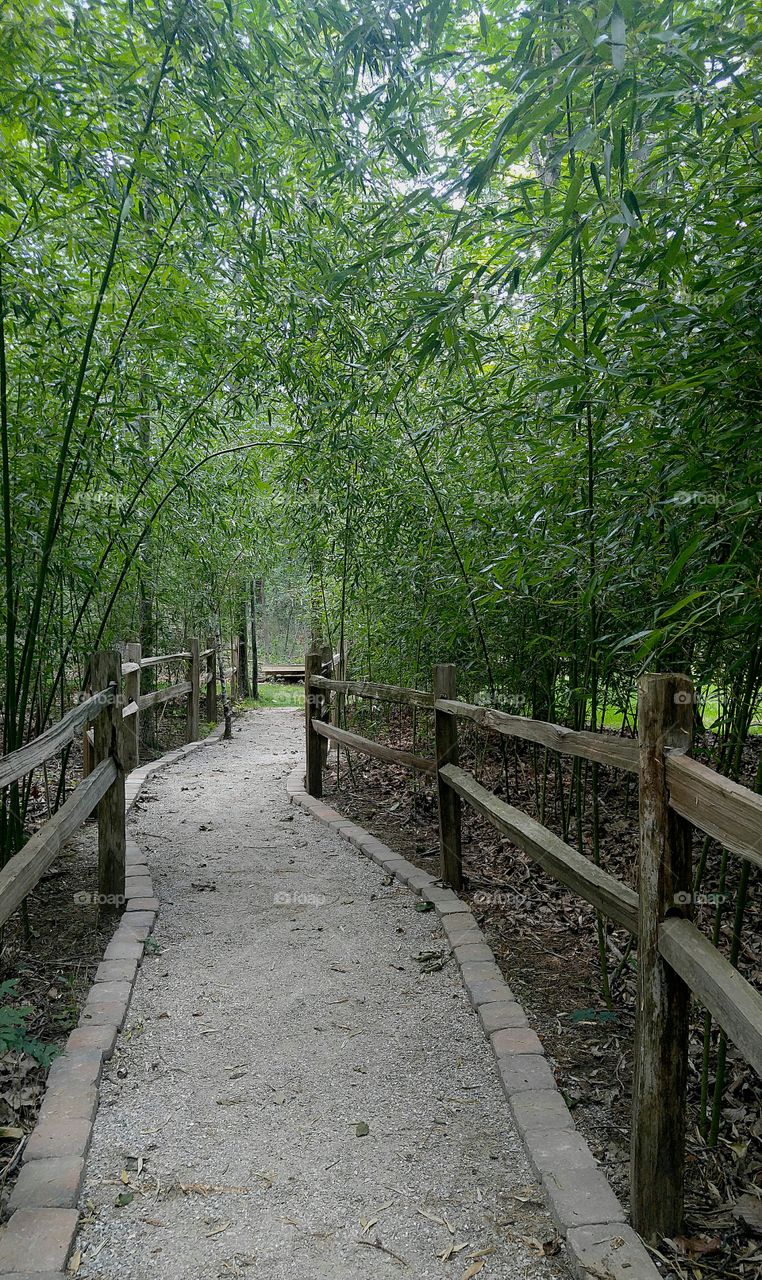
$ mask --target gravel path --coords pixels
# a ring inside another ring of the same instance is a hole
[[[167,1280],[235,1276],[304,1280],[391,1277],[511,1280],[568,1275],[558,1259],[539,1256],[553,1233],[497,1082],[488,1046],[467,1001],[454,961],[426,973],[418,954],[447,950],[434,914],[415,911],[416,899],[334,834],[288,804],[284,781],[302,755],[302,721],[297,711],[255,711],[239,722],[232,743],[211,746],[149,782],[134,813],[133,834],[150,864],[162,906],[116,1055],[107,1067],[82,1199],[79,1275],[112,1280]]]

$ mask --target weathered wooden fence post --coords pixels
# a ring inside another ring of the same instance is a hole
[[[633,1227],[650,1242],[661,1236],[673,1237],[682,1226],[690,989],[659,956],[658,929],[666,914],[690,915],[691,889],[691,825],[669,809],[665,773],[665,751],[671,748],[690,750],[693,712],[693,685],[687,676],[670,674],[647,674],[639,680],[638,714],[640,743],[638,998],[636,1021],[631,1152],[631,1198]]]
[[[317,718],[319,710],[319,699],[311,684],[312,677],[322,672],[322,658],[320,652],[308,652],[305,657],[305,721],[306,743],[306,789],[309,794],[318,798],[322,796],[322,739],[315,731],[312,725],[313,713]]]
[[[208,678],[206,686],[205,705],[205,713],[207,722],[216,724],[218,715],[216,675],[216,654],[213,636],[207,640],[207,654],[206,663]]]
[[[114,761],[117,771],[115,780],[98,804],[97,816],[98,820],[99,894],[109,896],[123,896],[125,888],[125,860],[126,844],[125,821],[125,779],[123,763],[123,726],[120,671],[121,667],[120,655],[115,651],[104,651],[92,655],[90,668],[93,693],[105,691],[113,683],[116,687],[116,699],[100,712],[94,722],[94,766],[110,756]]]
[[[140,718],[139,706],[141,677],[140,664],[142,656],[142,645],[138,642],[128,642],[125,646],[124,664],[138,663],[137,670],[128,672],[123,682],[125,709],[134,702],[138,708],[134,713],[124,718],[123,733],[123,758],[125,775],[137,768],[139,764]]]
[[[198,638],[192,638],[186,643],[191,655],[187,665],[187,678],[190,682],[192,687],[187,696],[186,731],[186,742],[190,743],[199,739],[200,700],[200,647]]]
[[[446,764],[458,764],[457,720],[453,715],[435,709],[435,733],[440,841],[440,865],[442,881],[459,890],[462,886],[461,821],[461,801],[459,796],[442,778],[438,771]],[[436,699],[454,699],[456,695],[456,670],[454,664],[438,664],[433,667],[433,691]]]

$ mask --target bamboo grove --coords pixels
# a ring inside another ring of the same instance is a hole
[[[436,660],[457,660],[466,693],[545,718],[598,730],[612,707],[630,717],[634,682],[643,667],[686,670],[711,701],[716,763],[731,774],[760,711],[760,284],[760,11],[750,0],[494,4],[198,0],[78,6],[10,1],[0,17],[0,397],[4,559],[3,702],[6,753],[70,704],[94,648],[132,635],[160,648],[239,616],[253,577],[308,585],[314,635],[350,644],[357,672],[410,684]],[[9,797],[16,841],[23,799]]]

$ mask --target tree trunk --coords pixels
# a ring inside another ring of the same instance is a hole
[[[238,645],[238,658],[237,662],[238,674],[238,688],[240,697],[248,699],[251,695],[248,660],[247,615],[246,602],[245,598],[240,602]]]
[[[320,557],[314,548],[311,557],[310,574],[310,652],[320,652],[323,626],[321,593],[320,595],[321,571],[322,567]]]
[[[232,710],[227,688],[219,627],[215,634],[215,641],[217,668],[223,707],[225,729],[224,730],[224,738],[228,740],[232,738]]]
[[[138,604],[139,640],[142,656],[147,657],[155,656],[157,651],[157,632],[154,602],[154,569],[150,530],[147,529],[138,553]],[[140,715],[140,740],[143,747],[153,751],[157,746],[156,719],[156,708],[148,708]],[[150,457],[150,415],[144,402],[139,422],[139,436],[144,459]],[[157,668],[147,667],[141,674],[141,692],[145,694],[153,691],[156,687]]]
[[[258,656],[257,633],[257,613],[256,609],[258,595],[261,588],[261,580],[252,579],[250,585],[250,620],[251,642],[251,696],[256,701],[259,695],[258,684]]]

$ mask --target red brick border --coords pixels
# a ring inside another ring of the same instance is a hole
[[[286,786],[291,801],[357,847],[359,851],[433,905],[460,968],[465,987],[495,1056],[497,1073],[529,1161],[540,1182],[552,1217],[565,1242],[569,1264],[578,1280],[590,1280],[590,1276],[606,1276],[608,1280],[663,1280],[639,1236],[626,1224],[625,1213],[581,1134],[577,1132],[539,1038],[529,1027],[523,1010],[505,981],[485,937],[468,905],[451,890],[324,803],[306,794],[303,769],[298,768],[289,775]]]
[[[64,1051],[52,1064],[38,1121],[25,1146],[20,1174],[8,1204],[12,1215],[0,1231],[0,1277],[11,1280],[50,1280],[64,1272],[76,1235],[79,1216],[77,1207],[98,1101],[98,1087],[104,1061],[112,1056],[118,1035],[124,1023],[146,941],[154,927],[159,904],[143,853],[128,835],[126,852],[125,911],[99,966],[77,1028],[70,1033]],[[132,772],[126,780],[126,804],[129,812],[147,778],[211,742],[219,742],[225,727],[221,725],[203,740],[186,745]]]

